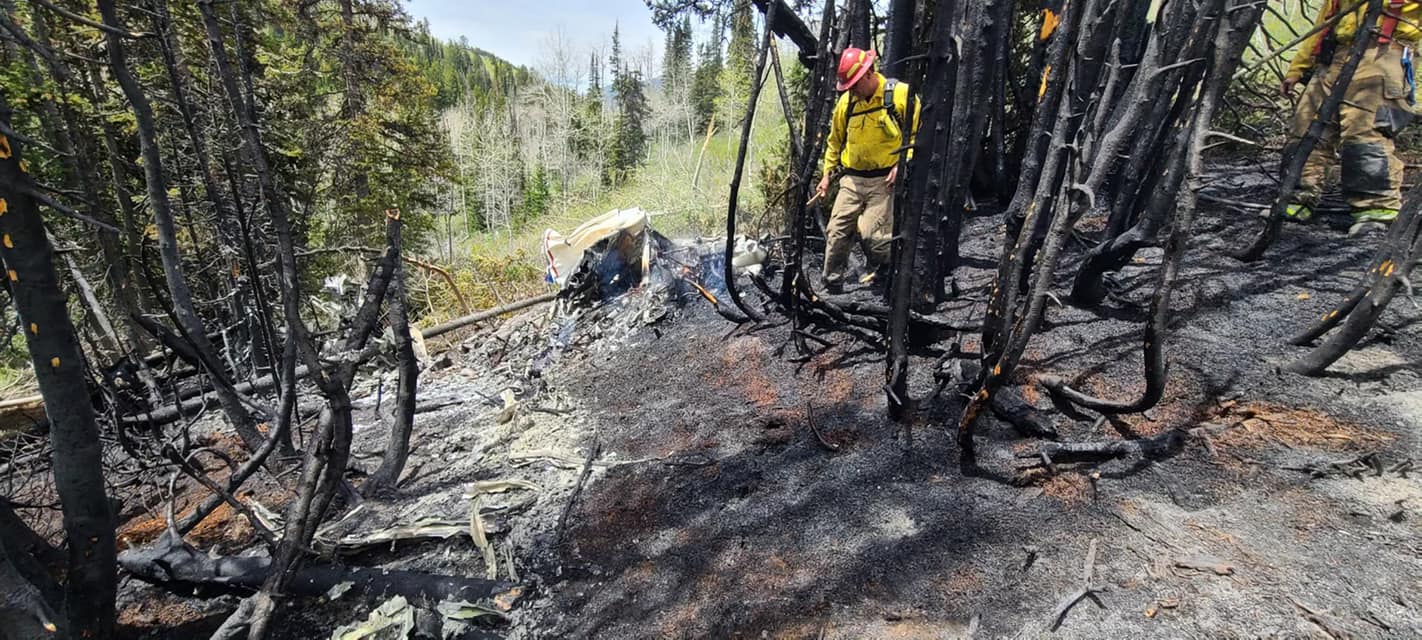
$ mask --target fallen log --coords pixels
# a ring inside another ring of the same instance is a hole
[[[218,392],[214,390],[182,401],[176,404],[122,418],[121,424],[163,424],[175,421],[216,401]],[[247,396],[274,388],[276,384],[275,376],[267,375],[252,381],[235,384],[232,388],[239,395]],[[310,370],[304,365],[296,368],[295,374],[298,379],[306,378]],[[379,351],[371,349],[361,353],[358,361],[363,362]]]
[[[938,316],[928,315],[910,311],[909,316],[909,323],[919,325],[923,328],[945,331],[957,331],[976,332],[982,329],[981,325],[971,323],[959,324]],[[889,316],[891,311],[889,307],[883,305],[854,301],[838,302],[839,308],[846,313],[873,317],[885,321]]]
[[[1048,460],[1052,463],[1066,463],[1100,461],[1136,455],[1147,457],[1159,456],[1179,450],[1184,444],[1187,436],[1192,435],[1188,430],[1173,429],[1160,435],[1148,438],[1131,440],[1117,440],[1094,442],[1045,442],[1036,450],[1019,454],[1018,458],[1039,459]]]
[[[0,401],[0,431],[23,429],[44,421],[45,415],[43,397],[39,395],[31,396],[2,401]]]
[[[996,417],[1009,424],[1022,436],[1055,440],[1060,436],[1050,417],[1044,412],[1031,405],[1018,393],[998,393],[990,400],[990,407]]]
[[[127,550],[118,555],[119,566],[136,578],[184,595],[252,594],[259,590],[271,571],[271,557],[209,556],[184,542],[171,530],[162,535],[152,546]],[[474,602],[510,592],[516,586],[506,582],[400,570],[330,565],[317,565],[298,570],[285,588],[287,595],[310,597],[326,595],[333,587],[350,585],[345,593],[387,598],[397,595],[413,600],[446,601],[455,600]]]
[[[435,337],[476,323],[530,307],[553,301],[557,297],[557,293],[553,292],[521,300],[466,316],[454,319],[447,322],[430,327],[421,332],[422,336],[427,339]]]

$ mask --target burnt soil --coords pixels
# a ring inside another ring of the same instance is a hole
[[[525,590],[509,622],[487,628],[498,638],[677,638],[1234,637],[1418,637],[1422,632],[1422,483],[1402,462],[1422,459],[1422,311],[1400,297],[1361,346],[1319,379],[1278,372],[1302,351],[1285,340],[1349,291],[1380,236],[1348,237],[1342,216],[1287,229],[1267,260],[1246,266],[1225,255],[1258,229],[1253,213],[1204,204],[1175,299],[1166,400],[1148,413],[1108,420],[1057,413],[1033,381],[1040,374],[1064,375],[1092,393],[1120,399],[1143,389],[1139,339],[1161,252],[1149,250],[1116,276],[1113,295],[1097,309],[1050,305],[1047,328],[1032,341],[1014,392],[1042,410],[1069,443],[1141,438],[1204,424],[1215,431],[1156,457],[1030,469],[1038,445],[989,414],[978,424],[979,467],[963,471],[952,432],[962,402],[956,385],[923,404],[906,443],[904,426],[886,418],[882,354],[845,334],[824,334],[836,344],[797,364],[787,325],[739,330],[696,301],[654,322],[587,313],[574,327],[535,310],[457,344],[425,374],[410,466],[397,499],[371,502],[346,528],[408,522],[421,516],[467,517],[466,485],[477,480],[523,478],[539,488],[487,496],[483,518],[503,561],[497,574]],[[1001,237],[994,216],[968,222],[959,297],[939,311],[961,323],[980,317]],[[484,576],[482,556],[466,536],[363,551],[361,564]],[[362,617],[368,605],[313,604],[286,615],[303,636]],[[385,420],[369,396],[359,406],[355,467],[375,468]],[[1210,193],[1246,201],[1268,186],[1252,168],[1225,167]],[[914,353],[915,397],[932,394],[931,368],[952,339]],[[600,451],[560,535],[558,524],[592,450]],[[1089,584],[1094,590],[1053,625],[1059,604]],[[491,400],[508,387],[521,399],[511,411]],[[1062,273],[1064,286],[1084,245],[1074,244]],[[960,349],[976,353],[977,334],[964,333]],[[845,298],[873,298],[861,288]]]

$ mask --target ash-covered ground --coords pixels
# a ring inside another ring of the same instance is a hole
[[[1379,237],[1347,238],[1345,218],[1287,229],[1267,261],[1246,266],[1226,256],[1260,224],[1251,213],[1205,203],[1179,284],[1171,340],[1171,381],[1165,401],[1146,414],[1107,420],[1058,414],[1032,381],[1042,373],[1065,376],[1100,396],[1128,398],[1142,389],[1140,336],[1161,252],[1149,250],[1116,277],[1115,294],[1098,309],[1051,305],[1048,326],[1030,345],[1017,392],[1055,422],[1063,441],[1130,440],[1208,424],[1210,432],[1161,457],[1029,469],[1038,444],[988,415],[979,427],[979,469],[963,473],[952,431],[963,402],[953,386],[921,408],[909,447],[902,426],[886,418],[881,352],[843,334],[823,334],[835,345],[794,363],[788,325],[736,329],[697,298],[661,317],[624,309],[585,313],[573,324],[536,310],[466,337],[424,374],[410,463],[397,499],[370,502],[339,527],[355,535],[424,520],[468,521],[474,482],[517,480],[529,483],[481,495],[478,512],[498,561],[494,576],[520,585],[523,595],[505,622],[478,627],[487,637],[536,638],[1378,637],[1422,637],[1422,483],[1407,462],[1422,459],[1422,310],[1400,297],[1363,345],[1319,379],[1278,372],[1303,352],[1285,339],[1349,292]],[[485,553],[462,534],[448,539],[371,547],[351,561],[450,574],[489,575]],[[943,306],[942,315],[965,324],[980,317],[1001,239],[995,217],[979,217],[966,226],[960,299]],[[377,467],[390,405],[369,395],[358,403],[355,466]],[[284,627],[306,636],[365,616],[367,604],[317,603],[290,613]],[[1260,199],[1258,172],[1226,166],[1210,193],[1228,199]],[[915,395],[931,394],[930,372],[948,342],[915,353]],[[1061,605],[1089,587],[1090,594],[1062,614]],[[977,335],[966,333],[960,348],[975,353]]]

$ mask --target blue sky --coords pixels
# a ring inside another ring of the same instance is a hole
[[[658,61],[664,36],[651,22],[651,14],[642,0],[405,0],[406,9],[416,20],[428,18],[433,35],[447,39],[467,38],[470,45],[486,50],[514,63],[536,68],[543,57],[542,52],[550,35],[561,29],[585,67],[590,50],[609,39],[615,24],[619,24],[624,50],[637,51],[652,43]]]

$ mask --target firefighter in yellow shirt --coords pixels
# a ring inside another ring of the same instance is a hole
[[[1307,83],[1293,116],[1291,147],[1304,136],[1319,109],[1336,84],[1353,42],[1360,36],[1376,40],[1368,46],[1347,91],[1337,122],[1329,123],[1304,168],[1293,203],[1287,208],[1287,217],[1300,222],[1309,220],[1318,202],[1335,153],[1341,161],[1341,187],[1352,210],[1356,232],[1369,223],[1388,223],[1395,219],[1402,202],[1401,191],[1404,164],[1395,153],[1394,138],[1416,116],[1412,55],[1422,34],[1422,3],[1417,0],[1385,0],[1383,15],[1371,31],[1359,36],[1359,25],[1366,17],[1367,3],[1347,15],[1337,17],[1343,6],[1354,4],[1349,0],[1326,0],[1314,24],[1320,25],[1337,18],[1336,24],[1305,42],[1293,61],[1283,84],[1283,93],[1291,95],[1298,84]]]
[[[909,86],[875,72],[876,53],[850,47],[841,54],[837,75],[837,89],[842,92],[834,108],[823,164],[823,176],[816,189],[820,197],[828,191],[832,175],[840,172],[839,189],[826,230],[827,245],[823,275],[826,290],[833,294],[841,291],[856,231],[863,243],[870,268],[876,272],[886,266],[889,260],[893,222],[893,190],[903,138],[901,124],[911,122],[916,135],[919,111],[917,101],[909,112]]]

